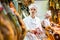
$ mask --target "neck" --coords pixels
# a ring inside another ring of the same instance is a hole
[[[30,16],[34,19],[36,17],[34,16]]]

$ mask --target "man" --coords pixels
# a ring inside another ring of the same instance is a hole
[[[45,19],[44,19],[42,24],[43,24],[44,27],[46,27],[50,26],[50,21],[51,15],[51,11],[47,11],[47,13],[45,15]]]
[[[38,40],[39,39],[36,35],[37,33],[37,35],[42,33],[42,31],[43,31],[40,23],[40,19],[37,17],[36,16],[37,10],[37,6],[35,4],[31,4],[29,7],[29,9],[30,15],[23,20],[26,26],[27,31],[28,31],[26,35],[27,35],[24,40]]]
[[[26,32],[25,25],[19,13],[16,11],[16,9],[15,9],[13,2],[11,1],[9,2],[9,5],[13,15],[15,16],[12,16],[10,15],[12,17],[13,23],[15,22],[15,24],[18,24],[16,25],[17,28],[17,25],[18,25],[19,28],[20,28],[17,32],[20,32],[19,34],[17,34],[18,35],[18,38],[17,38],[18,40],[23,40],[24,37]],[[13,18],[13,17],[15,17]],[[16,19],[14,20],[14,19]],[[20,26],[22,26],[20,27]],[[21,31],[21,32],[20,31]],[[21,34],[20,33],[21,33]],[[20,34],[20,35],[19,35]]]

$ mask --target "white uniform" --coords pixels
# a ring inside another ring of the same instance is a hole
[[[23,20],[26,26],[27,30],[36,30],[34,29],[39,27],[42,32],[42,30],[40,20],[38,17],[35,17],[34,19],[29,16]]]
[[[50,26],[50,22],[49,19],[44,19],[43,22],[43,24],[45,27]]]
[[[45,18],[43,21],[42,25],[46,27],[49,26],[50,26],[50,22],[49,18]],[[45,13],[45,17],[48,16],[48,17],[51,16],[51,10],[48,10],[46,14]]]
[[[41,31],[42,31],[42,28],[40,23],[40,19],[38,17],[35,17],[34,19],[33,18],[31,18],[31,16],[29,16],[27,17],[23,20],[26,26],[26,28],[27,30],[35,30],[36,28],[40,28]],[[29,39],[29,40],[38,40],[37,37],[34,34],[31,33],[27,33],[28,36],[32,35],[32,37],[30,38],[26,36],[24,40],[28,40]],[[34,36],[35,38],[33,38]],[[29,35],[28,34],[29,34]],[[32,38],[32,39],[31,39]]]

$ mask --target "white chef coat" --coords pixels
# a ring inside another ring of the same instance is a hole
[[[37,17],[34,18],[34,19],[30,16],[29,16],[24,19],[23,20],[26,26],[26,29],[29,30],[36,30],[34,29],[39,27],[42,32],[41,22],[40,24],[40,19]]]
[[[29,16],[24,19],[23,20],[26,26],[26,29],[29,30],[35,30],[36,28],[40,28],[40,31],[42,31],[42,28],[40,23],[40,19],[37,17],[33,18],[35,19],[31,18],[31,16]],[[27,36],[23,39],[26,40],[38,40],[37,36],[36,35],[29,32],[27,32],[26,35]],[[40,38],[39,40],[41,40]]]
[[[50,20],[48,19],[44,19],[43,21],[44,23],[43,24],[45,27],[50,26]]]

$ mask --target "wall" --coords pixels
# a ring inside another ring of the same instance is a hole
[[[48,9],[48,0],[44,0],[46,1],[35,1],[36,6],[37,4],[38,10],[37,15],[41,20],[41,22],[44,18],[44,16],[46,12]]]

